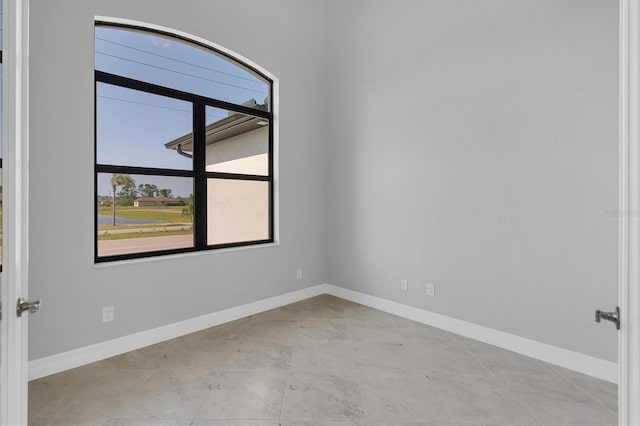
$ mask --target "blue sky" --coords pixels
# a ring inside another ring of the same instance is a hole
[[[2,118],[1,120],[2,114],[2,84],[3,78],[2,67],[0,64],[0,157],[1,159],[3,150],[2,147]],[[3,47],[3,24],[2,22],[3,18],[2,5],[2,1],[0,1],[0,49],[4,48]],[[0,184],[1,182],[1,176],[0,178]]]
[[[96,26],[95,55],[95,67],[99,70],[238,104],[254,98],[258,103],[263,103],[268,94],[269,85],[250,71],[240,67],[206,49],[172,39],[153,36],[140,32]],[[97,162],[103,164],[181,169],[191,170],[191,160],[165,148],[164,144],[192,131],[191,103],[101,83],[97,90]],[[133,176],[137,184],[145,183],[154,184],[162,188],[171,188],[176,196],[186,196],[192,192],[192,179],[143,176]],[[112,190],[110,183],[111,174],[101,174],[98,178],[98,195],[109,195]],[[227,111],[214,108],[207,108],[207,124],[227,116]]]

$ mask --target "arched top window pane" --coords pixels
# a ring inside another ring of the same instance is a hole
[[[3,30],[2,32],[3,24],[3,14],[2,1],[0,1],[0,50],[3,46]]]
[[[169,36],[126,28],[97,25],[95,32],[95,66],[97,70],[186,92],[262,110],[269,111],[270,81],[250,68],[212,49]]]

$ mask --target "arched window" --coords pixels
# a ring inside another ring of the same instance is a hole
[[[97,262],[218,248],[274,242],[273,185],[273,81],[265,74],[225,52],[200,42],[158,30],[98,21],[95,30],[95,156],[96,234],[95,257]]]
[[[2,137],[3,133],[2,128],[3,128],[2,117],[3,98],[2,82],[3,68],[2,64],[3,40],[3,31],[0,25],[0,218],[2,214],[2,193],[3,195],[2,186],[2,162],[3,148]],[[0,238],[0,271],[2,271],[2,238]],[[2,0],[0,0],[0,21],[2,17],[3,5]]]

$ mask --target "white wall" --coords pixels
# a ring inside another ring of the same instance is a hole
[[[330,0],[328,17],[329,145],[326,153],[328,186],[328,282],[615,362],[617,349],[615,328],[593,323],[595,308],[613,309],[617,301],[617,221],[603,213],[617,207],[617,36],[617,2],[598,0],[400,0],[383,2]],[[425,297],[425,283],[436,283],[436,298]],[[400,279],[409,279],[409,293],[400,292]]]
[[[176,0],[101,1],[97,0],[31,0],[31,215],[30,294],[43,300],[43,309],[30,320],[30,359],[35,359],[317,284],[325,282],[325,218],[323,201],[324,185],[323,149],[324,143],[324,100],[325,4],[317,1],[293,0],[252,1]],[[282,242],[279,246],[222,253],[210,252],[184,257],[96,267],[93,263],[93,180],[94,136],[93,93],[93,22],[95,14],[139,20],[174,28],[205,38],[237,52],[267,69],[281,80],[280,99],[280,238]],[[115,305],[115,322],[101,323],[101,307]],[[304,279],[295,280],[296,267],[304,268]]]

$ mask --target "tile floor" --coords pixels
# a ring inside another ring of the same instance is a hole
[[[30,383],[30,425],[135,425],[164,426],[209,425],[213,426],[376,425],[616,425],[617,386],[491,346],[327,295],[323,295],[42,379]]]

